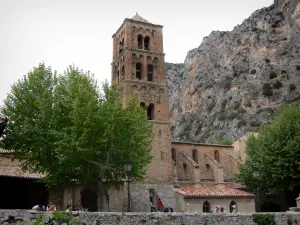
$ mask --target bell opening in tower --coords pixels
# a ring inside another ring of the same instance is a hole
[[[149,49],[150,41],[150,37],[148,36],[146,36],[144,40],[144,50],[151,50]]]
[[[137,63],[136,66],[136,78],[139,80],[141,80],[142,76],[141,72],[142,70],[141,71],[142,67],[141,63]]]
[[[147,68],[148,81],[151,81],[152,83],[153,79],[153,65],[148,65]]]
[[[143,49],[143,36],[142,35],[138,35],[138,49]]]

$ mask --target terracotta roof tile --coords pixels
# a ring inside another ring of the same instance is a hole
[[[21,178],[34,179],[38,179],[43,178],[43,175],[36,173],[32,173],[25,171],[24,171],[19,167],[0,167],[0,177],[14,177]]]
[[[179,186],[179,187],[176,191],[180,194],[181,194],[186,198],[201,198],[205,197],[210,198],[231,197],[253,197],[256,195],[237,189],[239,187],[237,184],[227,183],[202,183],[200,184]]]

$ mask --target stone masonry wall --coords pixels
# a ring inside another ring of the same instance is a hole
[[[73,212],[73,215],[80,221],[90,225],[100,224],[103,225],[116,225],[114,224],[123,225],[161,225],[165,224],[172,225],[193,225],[197,224],[208,225],[257,225],[253,221],[252,214],[212,214],[190,213],[103,213]],[[19,225],[24,224],[25,221],[33,220],[39,216],[40,212],[21,210],[0,210],[0,224],[9,225]],[[300,224],[300,213],[286,212],[288,213],[274,213],[276,224],[283,225],[296,224]]]

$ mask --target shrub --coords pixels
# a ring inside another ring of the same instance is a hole
[[[269,78],[272,79],[277,78],[277,74],[275,72],[271,72],[269,75]]]
[[[280,89],[282,87],[282,83],[278,80],[276,80],[275,85],[274,83],[273,88],[278,89]]]
[[[293,84],[289,84],[291,85],[289,87],[290,91],[294,91],[296,88],[297,87]]]
[[[240,75],[236,72],[234,72],[233,75],[234,78],[238,77]]]
[[[253,221],[259,225],[271,225],[275,224],[275,222],[274,215],[272,214],[253,214]]]
[[[52,212],[42,214],[42,216],[34,221],[30,222],[25,222],[24,225],[85,225],[85,224],[78,221],[74,218],[73,218],[71,214],[64,213],[56,211]]]
[[[269,83],[265,83],[262,88],[263,90],[263,94],[265,97],[269,97],[273,95],[272,87]]]
[[[229,139],[220,139],[216,141],[217,144],[224,145],[232,145],[233,141]]]
[[[256,73],[256,69],[252,69],[251,74],[255,74]]]

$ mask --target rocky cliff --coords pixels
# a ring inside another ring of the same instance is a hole
[[[200,46],[188,52],[184,64],[166,64],[166,71],[168,82],[170,102],[171,131],[174,140],[210,143],[214,143],[217,139],[229,139],[234,140],[244,135],[248,132],[257,130],[260,124],[269,122],[283,105],[300,100],[300,0],[275,0],[274,4],[269,7],[255,11],[249,18],[229,32],[213,31],[209,36],[204,38]]]

